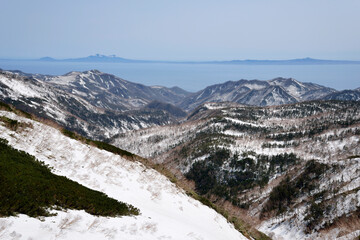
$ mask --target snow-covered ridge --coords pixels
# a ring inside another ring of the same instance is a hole
[[[154,170],[146,167],[140,163],[129,161],[119,156],[76,141],[66,137],[57,130],[44,124],[20,117],[12,113],[0,111],[0,115],[22,122],[31,123],[32,126],[15,132],[0,124],[0,138],[7,139],[14,148],[27,152],[52,167],[55,174],[62,175],[90,188],[104,192],[110,197],[132,204],[140,209],[142,215],[135,217],[109,218],[92,216],[82,211],[70,211],[66,213],[60,212],[57,216],[48,218],[43,221],[36,219],[31,219],[26,216],[13,217],[0,219],[0,237],[7,239],[102,239],[218,239],[246,239],[228,223],[224,217],[197,201],[189,197],[166,178]]]
[[[192,110],[202,104],[209,102],[222,102],[226,101],[258,106],[268,106],[293,103],[310,100],[321,99],[328,94],[336,92],[336,90],[315,84],[309,83],[302,83],[292,78],[276,78],[268,81],[252,80],[248,80],[230,81],[220,84],[209,86],[202,90],[184,99],[180,104],[181,107],[188,110]]]
[[[95,101],[92,103],[96,106],[104,107],[109,109],[114,108],[118,110],[133,110],[146,105],[146,104],[155,100],[175,104],[184,98],[188,93],[180,88],[180,92],[173,89],[161,86],[146,86],[141,84],[128,81],[114,75],[101,72],[97,70],[88,70],[90,71],[78,72],[71,72],[67,74],[59,76],[49,76],[37,77],[40,79],[67,92],[71,92],[75,89],[83,95],[98,97],[96,99],[102,103],[100,104]],[[142,103],[139,105],[132,105],[131,100],[134,99]]]
[[[102,82],[110,85],[114,82],[105,77],[101,78],[97,75],[102,74],[95,71],[89,71],[84,73],[74,72],[61,76],[36,76],[30,77],[5,71],[0,71],[0,100],[7,103],[15,105],[18,108],[42,118],[46,118],[56,122],[61,125],[79,133],[89,138],[98,139],[104,139],[128,130],[143,128],[158,125],[168,124],[174,122],[173,116],[164,110],[153,109],[149,110],[145,109],[131,110],[127,109],[140,108],[146,104],[148,100],[134,96],[125,100],[108,91]],[[124,84],[120,81],[125,81],[116,78],[119,84]]]

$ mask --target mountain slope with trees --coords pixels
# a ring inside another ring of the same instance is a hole
[[[360,186],[360,105],[355,101],[313,101],[293,104],[267,107],[254,107],[231,103],[207,103],[195,110],[183,124],[158,127],[129,132],[115,137],[111,143],[142,156],[149,157],[155,162],[165,165],[180,178],[185,178],[193,181],[195,191],[208,198],[214,203],[225,207],[236,216],[246,218],[265,233],[276,238],[301,239],[308,237],[313,239],[334,238],[333,234],[338,237],[356,235],[360,227],[358,217]],[[350,220],[352,224],[346,225]]]

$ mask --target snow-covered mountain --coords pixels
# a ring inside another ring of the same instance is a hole
[[[323,99],[326,100],[335,100],[352,101],[360,101],[360,88],[358,88],[354,90],[345,90],[337,92],[335,92],[325,96]]]
[[[176,87],[174,88],[168,88],[160,86],[151,86],[151,87],[127,81],[111,74],[104,73],[97,70],[89,70],[91,71],[79,72],[73,72],[60,76],[36,76],[36,78],[40,78],[54,86],[68,92],[86,99],[94,106],[107,109],[120,110],[133,110],[144,106],[150,102],[155,100],[172,104],[176,104],[190,93]]]
[[[4,77],[12,76],[17,79],[21,78],[31,80],[27,82],[31,84],[33,80],[38,81],[38,86],[50,86],[46,91],[50,91],[59,90],[63,93],[74,96],[83,100],[95,108],[103,109],[109,111],[122,111],[141,110],[154,101],[162,104],[159,110],[163,110],[164,104],[172,104],[166,109],[172,109],[176,106],[189,112],[204,103],[209,102],[232,102],[258,106],[268,106],[293,103],[318,99],[354,100],[358,99],[358,91],[353,89],[351,94],[346,92],[340,92],[330,88],[311,83],[303,83],[291,78],[276,78],[268,81],[250,80],[229,81],[224,83],[210,86],[196,93],[190,93],[178,87],[168,88],[160,86],[147,86],[135,83],[122,79],[111,74],[104,73],[97,70],[92,70],[81,72],[72,72],[59,76],[54,76],[35,74],[29,74],[18,71],[1,71],[0,74]],[[175,114],[175,118],[180,116]]]
[[[141,215],[134,217],[101,217],[91,215],[83,211],[73,210],[51,210],[56,216],[41,218],[31,218],[25,215],[0,218],[0,239],[130,239],[215,239],[246,239],[222,216],[210,208],[191,198],[182,190],[158,172],[140,163],[77,141],[64,136],[59,130],[39,122],[28,119],[6,111],[0,111],[0,119],[10,119],[22,127],[15,129],[6,127],[5,123],[0,120],[0,138],[5,139],[15,148],[26,152],[48,165],[55,174],[64,176],[85,186],[105,193],[112,198],[130,203],[140,209]]]
[[[174,102],[182,94],[187,94],[176,88],[173,95],[169,95],[172,91],[162,87],[148,87],[138,84],[133,84],[109,74],[105,74],[95,71],[90,71],[82,73],[77,72],[73,72],[66,75],[53,77],[54,76],[35,75],[31,76],[18,72],[14,73],[6,71],[0,71],[0,100],[13,105],[20,109],[34,114],[42,118],[50,119],[58,123],[87,137],[100,139],[104,139],[126,130],[137,129],[157,125],[163,125],[175,122],[176,116],[163,109],[149,108],[145,108],[148,103],[152,102],[153,97],[170,99],[172,97]]]
[[[274,239],[333,239],[337,238],[352,239],[359,235],[360,231],[358,216],[360,205],[360,106],[357,102],[345,101],[312,101],[286,105],[263,107],[254,107],[231,103],[207,103],[197,108],[187,121],[179,125],[161,126],[129,132],[113,139],[113,144],[143,156],[152,158],[154,162],[165,165],[180,177],[183,176],[195,182],[195,190],[231,211],[235,216],[244,218]]]
[[[188,97],[180,103],[181,107],[188,110],[191,110],[206,102],[222,102],[226,101],[246,104],[248,105],[265,106],[286,104],[309,100],[320,99],[330,93],[336,92],[336,90],[315,84],[311,83],[302,83],[292,78],[276,78],[268,81],[248,80],[230,81],[220,84],[210,86]]]

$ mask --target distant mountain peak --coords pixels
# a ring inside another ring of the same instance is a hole
[[[80,71],[72,71],[65,74],[62,76],[71,76],[75,75],[74,76],[86,74],[92,74],[96,75],[107,74],[105,73],[104,73],[96,69],[91,69],[93,70]],[[107,75],[111,75],[113,74],[109,74]]]
[[[191,110],[206,102],[218,102],[227,101],[250,105],[264,106],[286,104],[309,100],[319,99],[331,93],[336,92],[336,90],[322,86],[310,83],[302,83],[293,78],[287,78],[279,77],[267,81],[253,80],[228,81],[222,84],[218,84],[210,86],[186,98],[181,104],[184,109]]]
[[[114,58],[118,57],[114,54],[110,55],[96,54],[95,55],[91,55],[87,57],[90,58],[95,57],[98,58]]]
[[[292,85],[300,88],[305,88],[304,84],[300,82],[293,78],[285,78],[279,77],[268,81],[271,85],[278,85],[287,87]]]
[[[82,73],[83,72],[75,71],[71,71],[67,73],[62,76],[67,76],[78,75]]]
[[[43,57],[38,60],[42,61],[56,61],[54,58],[50,57],[46,56],[48,57]]]
[[[317,59],[312,58],[308,57],[303,58],[295,59],[296,60],[319,60]]]
[[[277,77],[275,78],[274,78],[270,80],[269,81],[269,82],[274,81],[296,81],[297,83],[297,80],[293,78],[278,77]]]
[[[89,73],[98,74],[102,74],[104,73],[96,69],[91,69],[93,70],[90,70],[82,72],[83,73]]]

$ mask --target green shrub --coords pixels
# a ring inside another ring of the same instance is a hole
[[[4,116],[1,116],[0,119],[0,121],[4,123],[6,127],[10,129],[11,130],[15,131],[19,127],[20,123],[16,120],[11,119]]]
[[[74,139],[78,140],[78,137],[76,133],[75,135],[75,133],[71,131],[66,129],[62,129],[62,133],[66,136],[71,138]]]
[[[66,136],[76,140],[78,140],[87,144],[91,144],[95,146],[100,149],[105,150],[112,153],[117,154],[121,156],[125,156],[134,157],[135,155],[127,151],[121,149],[109,144],[104,142],[91,140],[84,137],[78,134],[67,129],[62,129],[62,133]]]
[[[0,110],[3,110],[7,111],[12,112],[12,111],[11,107],[7,104],[0,101]]]
[[[139,210],[132,206],[118,201],[109,197],[104,193],[87,188],[62,176],[53,175],[47,167],[32,156],[22,151],[15,150],[7,144],[6,140],[0,139],[0,216],[7,216],[14,215],[18,213],[26,214],[32,217],[41,216],[50,216],[47,209],[55,206],[66,209],[71,209],[84,210],[89,213],[95,215],[108,216],[139,215]]]
[[[90,140],[90,142],[100,149],[102,149],[113,153],[116,154],[123,156],[127,156],[131,157],[135,156],[135,155],[129,152],[116,147],[107,143],[99,141],[94,141]]]

